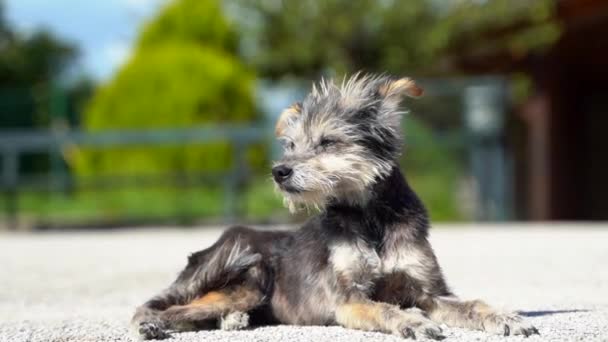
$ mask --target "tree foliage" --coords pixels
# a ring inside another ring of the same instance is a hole
[[[43,29],[39,29],[27,34],[20,32],[10,25],[4,14],[4,3],[0,1],[0,130],[47,128],[54,120],[52,109],[60,78],[78,56],[78,49],[72,44]],[[45,152],[35,155],[21,155],[19,160],[21,173],[43,172],[49,169],[49,156]],[[76,84],[70,86],[62,100],[69,105],[75,105],[82,97],[82,84]]]
[[[21,34],[11,27],[4,16],[3,4],[0,0],[0,100],[3,105],[3,109],[0,113],[0,127],[9,128],[27,128],[46,125],[49,121],[48,112],[50,90],[57,79],[77,57],[77,50],[75,46],[56,37],[47,31],[39,30],[27,35]]]
[[[536,30],[508,36],[500,45],[509,49],[532,49],[541,48],[556,38],[557,28],[550,20],[554,1],[500,0],[476,1],[410,0],[406,1],[390,0],[325,0],[309,1],[253,0],[245,2],[230,0],[234,14],[244,26],[246,42],[243,53],[265,76],[276,78],[291,75],[298,77],[315,78],[321,75],[350,73],[360,70],[398,74],[408,73],[437,74],[442,60],[450,49],[457,49],[462,41],[480,41],[488,30],[505,28],[515,23],[526,23]]]
[[[324,76],[341,77],[361,70],[396,75],[432,76],[458,73],[458,65],[464,55],[483,56],[497,52],[507,56],[519,56],[538,51],[550,45],[559,36],[559,26],[554,19],[555,0],[321,0],[301,1],[279,0],[226,0],[243,33],[242,54],[264,77],[275,79],[291,78],[309,80]],[[462,130],[462,120],[459,115],[462,98],[448,99],[435,97],[432,104],[426,103],[421,106],[433,107],[440,114],[432,116],[426,110],[423,116],[408,118],[405,123],[406,141],[415,146],[406,150],[405,163],[409,179],[428,205],[434,219],[454,219],[462,218],[455,194],[459,192],[461,177],[465,172],[466,158],[456,144],[443,142],[437,139],[439,131],[448,137],[451,130]]]
[[[116,129],[186,128],[207,124],[253,122],[257,117],[253,102],[253,74],[233,54],[236,36],[234,31],[225,19],[217,2],[212,0],[180,0],[172,2],[144,27],[133,56],[108,84],[98,89],[85,114],[84,125],[91,132]],[[224,170],[231,162],[231,150],[227,142],[218,144],[184,148],[175,147],[122,149],[99,151],[82,151],[76,168],[80,174],[115,174],[170,173],[198,170]],[[258,152],[258,159],[263,157]]]
[[[143,28],[137,44],[139,48],[153,47],[160,43],[170,42],[180,44],[193,44],[212,48],[231,53],[236,52],[238,35],[232,24],[226,20],[219,2],[210,0],[178,0],[171,3],[151,22]]]

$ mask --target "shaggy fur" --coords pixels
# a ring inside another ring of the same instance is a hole
[[[143,339],[167,338],[168,332],[210,328],[237,329],[253,324],[340,325],[349,328],[385,332],[408,338],[423,336],[434,339],[443,339],[441,324],[480,330],[507,335],[531,335],[538,331],[515,314],[498,312],[481,301],[461,301],[449,290],[427,237],[429,224],[425,207],[408,185],[398,166],[397,160],[401,151],[401,111],[399,105],[404,95],[419,96],[423,92],[408,78],[395,79],[382,76],[356,76],[338,86],[329,81],[321,81],[303,101],[285,110],[277,121],[276,134],[285,146],[284,156],[272,169],[276,186],[284,196],[286,205],[293,211],[303,207],[315,207],[321,212],[296,231],[259,231],[243,227],[229,228],[214,245],[190,256],[186,267],[170,287],[137,309],[132,321],[135,332]]]

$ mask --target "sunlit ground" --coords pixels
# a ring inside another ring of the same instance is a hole
[[[128,322],[134,308],[168,285],[184,265],[188,254],[211,244],[221,233],[221,228],[173,229],[146,229],[84,232],[0,234],[0,337],[0,341],[128,341]],[[437,225],[432,232],[431,239],[446,276],[454,291],[465,298],[482,298],[497,306],[522,311],[539,329],[542,335],[529,340],[602,340],[608,336],[608,273],[602,268],[608,258],[608,227],[573,224],[514,224],[506,225],[476,224],[472,225]],[[177,341],[317,341],[330,339],[334,341],[400,341],[396,337],[325,327],[275,327],[238,332],[202,332],[175,335]],[[449,340],[502,340],[502,337],[456,329],[445,329]]]

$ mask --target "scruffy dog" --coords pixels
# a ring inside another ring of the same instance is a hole
[[[481,330],[506,335],[531,335],[539,332],[514,313],[500,313],[481,301],[461,301],[449,290],[427,237],[429,224],[425,207],[408,185],[399,168],[397,160],[401,149],[401,118],[400,101],[404,95],[415,97],[423,93],[409,78],[394,79],[384,76],[356,76],[338,86],[330,81],[321,81],[301,103],[296,103],[282,113],[276,126],[276,135],[284,144],[284,157],[272,169],[273,177],[289,208],[314,207],[322,212],[296,231],[260,231],[242,227],[229,228],[213,246],[190,255],[186,267],[170,287],[138,308],[132,320],[134,330],[142,339],[160,339],[168,336],[168,332],[208,328],[237,329],[253,324],[339,325],[349,328],[390,333],[409,338],[420,336],[435,339],[444,338],[440,324]]]

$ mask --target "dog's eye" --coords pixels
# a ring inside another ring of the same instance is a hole
[[[295,145],[293,141],[287,140],[282,140],[281,143],[284,149],[291,150],[295,147]]]
[[[323,137],[318,145],[324,148],[331,146],[337,143],[337,140],[330,138],[324,137],[324,139]]]

